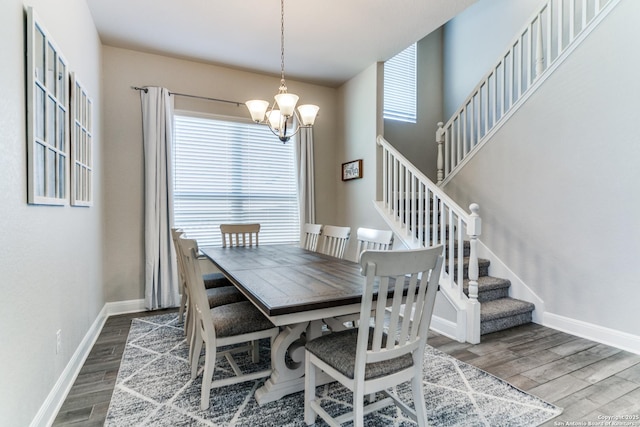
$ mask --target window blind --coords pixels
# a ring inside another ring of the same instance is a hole
[[[185,231],[188,237],[197,239],[199,246],[218,246],[222,243],[219,227],[221,223],[261,223],[260,244],[279,244],[299,241],[299,221],[297,191],[294,158],[294,147],[292,143],[283,144],[264,126],[208,117],[193,116],[179,113],[174,117],[174,224]]]
[[[384,118],[394,120],[416,123],[417,111],[416,113],[417,74],[416,57],[417,53],[416,44],[414,43],[406,49],[384,63]]]

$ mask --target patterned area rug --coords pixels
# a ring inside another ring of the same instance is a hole
[[[265,380],[253,381],[212,390],[210,408],[205,411],[199,410],[201,375],[192,381],[187,359],[188,350],[182,327],[178,322],[176,313],[135,319],[132,324],[106,420],[106,426],[304,426],[303,414],[304,394],[300,392],[260,407],[254,399],[254,392]],[[507,383],[483,371],[427,346],[423,380],[429,423],[435,426],[536,426],[560,414],[562,410]],[[331,413],[341,413],[350,408],[351,394],[336,382],[324,386],[318,391],[324,407]],[[395,407],[392,406],[366,416],[364,424],[369,426],[407,426],[416,425]],[[256,367],[247,359],[246,364],[262,370],[269,359],[268,341],[261,350],[263,366]],[[229,367],[222,358],[216,368],[216,374],[229,375]],[[396,391],[409,403],[412,399],[409,385]],[[326,425],[318,419],[317,426]]]

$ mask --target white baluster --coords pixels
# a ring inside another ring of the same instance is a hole
[[[478,283],[479,271],[477,249],[477,241],[478,237],[481,233],[481,219],[479,215],[479,205],[474,203],[469,208],[471,211],[469,222],[467,225],[467,232],[470,242],[470,251],[468,272],[469,282],[469,298],[467,314],[467,328],[468,334],[467,341],[473,344],[480,343],[480,304],[477,299],[478,295]]]
[[[437,152],[437,184],[443,183],[444,175],[444,160],[443,149],[444,135],[443,122],[438,122],[438,128],[436,132]]]
[[[543,33],[542,18],[542,13],[538,17],[538,30],[536,40],[536,74],[535,78],[537,79],[542,73],[544,69],[544,59],[543,42],[542,31]]]

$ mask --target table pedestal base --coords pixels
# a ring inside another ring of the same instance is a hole
[[[305,354],[304,346],[306,341],[319,337],[322,333],[322,321],[311,321],[283,327],[280,333],[276,338],[271,349],[271,355],[272,373],[263,386],[256,390],[255,397],[259,405],[278,400],[284,396],[304,390]],[[332,381],[329,376],[319,373],[317,384],[327,383]]]

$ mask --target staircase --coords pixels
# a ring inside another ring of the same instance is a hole
[[[375,203],[376,208],[393,231],[408,248],[442,245],[445,265],[440,282],[440,298],[437,303],[449,304],[456,314],[452,333],[459,342],[479,343],[481,335],[532,322],[534,304],[509,297],[510,280],[489,276],[490,261],[478,257],[478,239],[481,233],[481,221],[478,204],[472,203],[467,212],[446,195],[442,188],[448,183],[575,48],[621,0],[548,0],[535,13],[504,54],[476,87],[454,115],[445,123],[439,123],[436,138],[438,150],[437,165],[437,184],[433,183],[380,135],[377,139],[382,166],[378,175],[382,196]]]
[[[481,306],[480,315],[480,335],[495,332],[531,322],[532,318],[532,313],[535,308],[534,304],[509,297],[509,289],[512,283],[507,279],[490,276],[489,272],[490,260],[478,258],[479,276],[477,281],[478,291],[477,299]],[[463,282],[463,292],[468,297],[469,293],[468,260],[470,253],[470,243],[465,240],[463,252],[465,259]],[[458,278],[454,276],[454,281]]]
[[[490,261],[477,256],[477,241],[481,227],[478,205],[470,205],[470,215],[452,201],[439,187],[425,176],[381,136],[376,140],[382,151],[383,200],[375,203],[377,209],[399,239],[409,248],[442,245],[445,264],[440,282],[440,290],[447,302],[457,311],[456,339],[462,342],[479,343],[481,335],[530,322],[535,305],[509,297],[510,280],[489,276]]]

